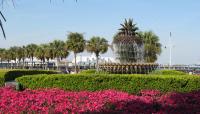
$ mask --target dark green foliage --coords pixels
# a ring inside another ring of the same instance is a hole
[[[4,74],[5,75],[7,71],[8,70],[0,70],[0,87],[3,87],[5,82]]]
[[[94,69],[87,69],[89,70],[84,70],[79,73],[83,74],[95,74],[96,72],[96,70]]]
[[[17,83],[16,88],[17,91],[23,91],[25,89],[21,83]]]
[[[94,91],[112,89],[123,91],[131,93],[137,93],[141,90],[150,89],[154,89],[159,90],[162,92],[169,92],[173,91],[180,92],[188,92],[200,89],[200,77],[197,76],[183,75],[136,75],[107,74],[89,74],[69,75],[54,74],[52,75],[47,75],[25,76],[15,79],[20,83],[26,88],[34,89],[43,88],[60,88],[65,90],[74,91],[83,91],[85,90],[90,91]]]
[[[101,74],[99,73],[104,74],[108,74],[108,72],[102,71],[97,71],[94,69],[87,69],[89,70],[84,70],[79,73],[82,74]]]
[[[2,76],[0,72],[0,87],[3,87],[5,82],[5,81],[3,74]]]
[[[25,75],[29,75],[44,74],[56,74],[57,72],[56,71],[52,71],[38,70],[11,70],[7,72],[6,72],[4,76],[6,82],[7,81],[11,81],[16,79],[14,78],[20,77]]]
[[[157,70],[151,73],[153,74],[166,75],[186,75],[186,73],[181,71],[173,70]]]

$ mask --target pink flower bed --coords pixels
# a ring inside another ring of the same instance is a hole
[[[69,92],[57,89],[45,90],[27,90],[20,92],[16,91],[11,88],[0,88],[0,113],[8,113],[17,114],[26,113],[30,114],[35,113],[46,114],[50,113],[54,114],[67,113],[65,114],[72,113],[129,113],[138,113],[151,114],[149,113],[161,114],[176,113],[174,114],[188,113],[186,114],[200,113],[200,92],[187,93],[183,94],[179,93],[169,93],[162,95],[159,91],[149,90],[145,90],[141,91],[140,95],[133,95],[126,93],[113,90],[109,90],[93,92],[81,91],[83,92]]]

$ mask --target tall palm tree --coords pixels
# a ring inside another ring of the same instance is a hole
[[[4,57],[4,52],[7,51],[3,48],[0,48],[0,57],[1,67],[3,67],[3,62],[2,64]]]
[[[33,60],[35,52],[36,48],[37,50],[37,45],[35,44],[30,44],[26,46],[26,51],[27,57],[31,59],[32,67],[33,69]]]
[[[137,34],[137,30],[139,30],[139,28],[135,26],[137,25],[135,24],[134,24],[132,19],[127,19],[129,20],[125,19],[125,22],[123,24],[119,24],[123,27],[119,29],[119,33],[118,34],[122,35],[135,36]]]
[[[10,52],[10,50],[6,49],[7,50],[3,51],[2,58],[2,60],[7,61],[7,66],[5,67],[9,68],[10,66],[10,61],[12,60],[12,56]]]
[[[66,55],[65,57],[68,55],[66,54],[62,54],[65,53],[66,49],[65,51],[65,42],[60,40],[55,40],[51,43],[50,44],[50,45],[52,49],[54,58],[61,59],[65,56],[64,55]]]
[[[15,62],[15,66],[16,64],[17,54],[18,47],[16,46],[12,46],[14,47],[10,47],[8,51],[9,51],[11,59],[12,60],[16,61]],[[14,67],[13,63],[11,67],[12,69]]]
[[[100,52],[102,54],[107,52],[108,48],[109,44],[108,46],[108,42],[105,38],[97,37],[93,37],[87,42],[86,47],[87,51],[93,53],[95,53],[96,57],[96,70],[99,71],[99,58]]]
[[[53,59],[53,48],[49,45],[51,44],[43,44],[41,45],[44,49],[44,57],[46,58],[47,62],[47,64],[49,64],[49,60],[52,59]]]
[[[39,60],[40,58],[41,64],[40,63],[41,67],[44,65],[45,59],[45,51],[44,47],[40,45],[40,46],[37,47],[34,54],[36,58],[37,57]]]
[[[23,66],[23,70],[25,66],[25,58],[27,57],[26,54],[27,56],[26,46],[22,46],[20,50],[22,59]]]
[[[64,58],[66,58],[69,54],[70,53],[66,50],[66,46],[64,41],[59,40],[55,40],[51,43],[50,44],[51,49],[52,47],[53,57],[54,58],[56,58],[58,62]],[[58,66],[57,64],[57,68],[58,70]]]
[[[67,38],[66,45],[67,49],[73,52],[74,53],[75,63],[75,73],[77,73],[77,65],[76,60],[77,54],[83,52],[85,48],[85,45],[86,41],[84,39],[83,34],[75,32],[76,33],[70,33],[68,36],[68,40]]]
[[[159,43],[159,38],[156,34],[151,31],[146,31],[148,32],[141,32],[138,34],[140,38],[141,37],[143,39],[144,43],[144,52],[145,50],[144,54],[144,58],[145,62],[155,62],[157,60],[157,56],[161,54],[161,43]]]

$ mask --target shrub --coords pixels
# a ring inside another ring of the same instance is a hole
[[[1,74],[0,72],[0,87],[3,87],[5,82],[4,78],[5,77],[1,75]]]
[[[160,74],[165,75],[186,75],[186,73],[181,71],[173,70],[157,70],[151,73],[152,74],[157,74],[162,75]]]
[[[3,87],[5,82],[5,78],[4,77],[7,71],[8,73],[8,70],[0,70],[0,87]]]
[[[200,88],[200,77],[195,76],[183,75],[164,75],[166,76],[158,75],[134,75],[106,74],[94,74],[96,75],[90,74],[69,75],[65,75],[57,74],[58,75],[52,74],[54,75],[45,75],[29,76],[25,76],[17,78],[16,80],[20,83],[26,88],[34,89],[43,88],[60,88],[65,90],[76,91],[85,91],[83,90],[94,91],[111,89],[123,91],[131,93],[137,93],[141,90],[145,90],[152,89],[159,90],[162,92],[176,91],[177,92],[189,92],[195,90],[199,90]]]
[[[84,70],[79,73],[82,74],[100,74],[98,73],[102,74],[100,73],[104,74],[108,74],[106,73],[108,72],[102,71],[97,72],[96,69],[87,69],[89,70]]]
[[[57,72],[56,71],[52,71],[38,70],[9,70],[11,71],[7,71],[4,76],[6,82],[7,81],[15,80],[15,78],[20,77],[25,75],[29,75],[42,74],[56,74]]]
[[[96,72],[96,70],[94,69],[87,69],[89,70],[84,70],[79,73],[81,74],[95,74]]]

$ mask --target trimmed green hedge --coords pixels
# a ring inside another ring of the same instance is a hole
[[[173,70],[155,70],[157,71],[153,71],[151,74],[165,75],[186,75],[186,73],[181,71]]]
[[[51,71],[37,70],[6,70],[0,69],[0,87],[3,87],[6,81],[10,81],[14,80],[18,77],[20,77],[25,75],[29,75],[44,74],[55,74],[59,73],[55,71]]]
[[[0,75],[0,87],[3,87],[5,82],[4,76],[1,75],[1,72]]]
[[[51,71],[39,70],[11,70],[7,72],[6,72],[5,76],[4,74],[5,81],[9,81],[14,80],[19,77],[26,75],[30,75],[43,74],[56,74],[59,72],[55,71]]]
[[[90,69],[88,70],[84,70],[79,73],[81,74],[95,74],[96,73],[96,69]]]
[[[180,92],[188,92],[200,89],[200,77],[196,76],[182,75],[164,75],[166,76],[158,75],[131,75],[109,74],[99,74],[91,75],[93,74],[66,75],[62,75],[58,74],[56,75],[45,75],[29,76],[25,76],[17,78],[16,80],[20,83],[26,88],[34,89],[45,88],[60,88],[65,90],[76,91],[82,91],[86,90],[91,91],[96,91],[100,90],[113,89],[127,92],[132,93],[137,93],[141,90],[148,89],[154,89],[159,90],[162,92],[169,92],[173,91]]]
[[[98,71],[97,73],[96,69],[87,69],[89,70],[84,70],[79,73],[82,74],[108,74],[108,72],[102,71]]]
[[[3,87],[5,83],[5,76],[4,78],[5,74],[9,71],[8,70],[4,70],[0,69],[0,87]]]

